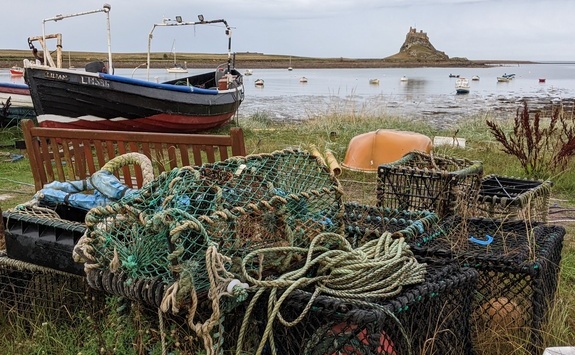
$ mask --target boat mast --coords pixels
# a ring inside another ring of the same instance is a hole
[[[46,22],[51,21],[56,22],[63,19],[68,18],[86,15],[96,13],[102,12],[106,13],[107,21],[107,30],[108,34],[107,38],[108,44],[108,72],[113,72],[112,56],[111,51],[111,41],[110,20],[109,13],[111,9],[111,5],[105,3],[101,9],[89,11],[66,15],[57,15],[51,18],[44,19],[42,25],[42,42],[44,59],[44,63],[46,63],[47,59],[46,36],[45,31],[45,26]],[[61,67],[61,63],[58,63],[58,67]],[[60,62],[61,60],[61,56],[58,56]]]
[[[232,59],[231,50],[231,28],[224,19],[211,20],[205,21],[203,15],[198,15],[198,21],[194,22],[184,22],[181,16],[176,16],[175,19],[164,18],[162,23],[154,24],[148,36],[147,68],[147,79],[149,80],[150,65],[151,43],[153,37],[153,33],[156,27],[179,26],[195,25],[206,24],[223,23],[226,28],[226,32],[225,32],[228,37],[228,51],[227,68],[227,72],[231,72],[231,63]]]

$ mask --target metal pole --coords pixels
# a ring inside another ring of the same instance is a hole
[[[108,69],[108,73],[114,73],[114,69],[112,60],[111,41],[111,32],[110,17],[109,13],[112,7],[108,4],[104,4],[104,12],[106,13],[107,21],[107,33],[108,55],[108,63],[109,61]]]
[[[73,14],[65,15],[60,14],[53,17],[49,18],[43,20],[42,36],[43,42],[44,59],[44,63],[46,63],[47,57],[47,49],[45,46],[45,22],[52,21],[56,22],[68,18],[86,15],[101,12],[105,12],[107,15],[107,20],[108,42],[108,55],[109,67],[113,69],[111,50],[111,41],[110,24],[109,13],[112,5],[105,3],[101,9],[94,10],[77,13]]]

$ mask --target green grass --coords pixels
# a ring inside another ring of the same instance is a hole
[[[350,139],[359,134],[382,128],[405,130],[417,132],[430,136],[453,136],[458,129],[458,136],[466,139],[466,149],[436,147],[434,153],[483,161],[485,174],[494,173],[507,176],[524,177],[523,170],[517,161],[500,150],[500,145],[489,135],[484,116],[472,117],[449,130],[439,130],[424,122],[409,121],[386,115],[369,116],[363,112],[346,112],[344,108],[338,108],[302,123],[294,124],[276,123],[264,113],[259,113],[240,123],[244,130],[247,150],[250,154],[269,152],[289,147],[308,148],[313,144],[322,152],[328,149],[333,151],[339,162],[343,161]],[[129,316],[117,310],[121,306],[112,297],[101,311],[101,319],[97,322],[87,314],[78,315],[73,326],[65,324],[39,324],[12,320],[0,314],[0,346],[6,354],[33,353],[38,354],[139,353],[158,353],[159,340],[157,330],[143,318]],[[559,286],[554,306],[551,310],[549,323],[545,328],[545,344],[549,346],[575,345],[575,295],[572,291],[575,283],[575,223],[565,223],[567,234],[564,245]],[[0,148],[3,154],[0,163],[0,206],[4,211],[31,199],[34,193],[33,181],[27,158],[16,162],[8,162],[7,154],[21,154],[25,153],[10,147]],[[375,174],[353,173],[344,170],[341,179],[346,181],[346,200],[359,200],[364,203],[374,203],[373,189],[375,182]],[[554,181],[552,203],[568,209],[575,207],[575,171],[571,170],[548,178]],[[0,146],[10,146],[16,140],[21,138],[21,132],[14,128],[0,130]],[[175,343],[184,339],[174,339],[176,332],[169,332],[169,341]],[[518,344],[513,354],[525,354]],[[497,354],[486,349],[485,354]],[[561,219],[552,214],[551,219]]]

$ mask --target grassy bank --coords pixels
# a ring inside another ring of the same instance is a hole
[[[424,123],[408,121],[389,116],[372,117],[359,114],[333,112],[312,120],[295,124],[277,124],[264,114],[255,115],[240,124],[244,130],[248,153],[265,153],[290,147],[308,149],[314,144],[321,152],[332,150],[340,163],[344,158],[350,139],[359,134],[382,128],[391,128],[417,132],[430,136],[453,136],[456,129],[459,137],[466,138],[466,149],[461,149],[444,146],[435,148],[434,153],[483,161],[484,173],[520,177],[526,177],[522,168],[515,158],[501,151],[501,145],[491,136],[485,123],[486,117],[472,117],[458,125],[454,130],[442,131]],[[159,334],[152,317],[143,317],[141,313],[130,311],[130,303],[110,297],[98,311],[99,321],[94,321],[94,315],[86,313],[74,314],[72,322],[64,323],[15,321],[4,317],[0,314],[0,345],[8,354],[33,353],[39,354],[148,353],[159,354],[161,350]],[[568,222],[566,217],[551,213],[551,221],[558,220],[568,229],[564,244],[559,287],[549,321],[544,330],[545,346],[575,345],[575,295],[572,291],[575,280],[575,222]],[[9,161],[10,154],[24,154],[20,150],[8,147],[0,150],[3,154],[0,164],[0,207],[5,210],[30,199],[34,193],[33,182],[27,158],[13,162]],[[374,204],[376,174],[353,173],[344,169],[340,179],[345,190],[344,200]],[[575,207],[575,171],[571,170],[564,173],[546,176],[554,182],[551,204],[557,209],[567,210]],[[0,135],[0,145],[8,146],[22,135],[17,129],[4,129]],[[178,338],[175,330],[168,334],[168,344],[173,345],[187,340]],[[484,354],[509,354],[509,352],[498,352],[496,347],[486,347]],[[518,343],[512,354],[522,355],[527,353]],[[507,123],[503,126],[509,131],[512,127]]]

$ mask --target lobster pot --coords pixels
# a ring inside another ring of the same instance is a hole
[[[471,354],[472,346],[469,324],[474,286],[478,276],[477,271],[471,268],[460,268],[453,264],[428,264],[426,278],[423,283],[407,287],[395,297],[385,300],[349,300],[319,295],[302,321],[291,327],[285,326],[276,319],[274,325],[274,336],[277,353],[286,354],[456,354]],[[310,293],[303,291],[294,291],[282,306],[281,313],[285,320],[292,321],[301,314],[311,297]]]
[[[503,220],[521,220],[547,222],[549,209],[549,201],[552,185],[552,181],[542,181],[521,179],[494,175],[488,175],[482,179],[478,200],[477,216],[481,216]]]
[[[345,203],[343,219],[346,237],[353,247],[357,247],[362,245],[369,241],[380,237],[385,232],[392,232],[397,237],[403,237],[408,240],[412,240],[418,235],[426,231],[439,222],[439,218],[435,213],[427,211],[414,211],[400,210],[359,204],[357,203]]]
[[[81,312],[85,314],[95,314],[100,307],[104,303],[102,295],[89,288],[84,278],[80,276],[13,259],[1,253],[0,258],[0,312],[12,320],[24,320],[32,322],[54,321],[58,319],[72,321],[75,315]]]
[[[481,179],[483,171],[483,166],[481,162],[444,156],[432,155],[416,151],[412,151],[393,163],[381,164],[378,168],[377,197],[379,206],[402,210],[424,211],[426,210],[435,212],[440,218],[453,215],[468,217],[472,216],[475,208]]]
[[[509,353],[520,344],[533,354],[541,354],[543,350],[541,332],[556,292],[563,239],[565,235],[565,229],[560,226],[549,226],[541,224],[528,225],[523,221],[502,221],[480,218],[467,221],[468,238],[465,243],[459,237],[455,246],[449,236],[452,227],[457,229],[460,221],[446,220],[442,226],[436,230],[427,232],[417,238],[412,247],[413,253],[441,260],[456,260],[462,265],[471,266],[478,270],[479,276],[476,286],[476,294],[472,319],[473,332],[477,352],[489,354],[495,344],[500,347],[496,353]]]
[[[270,199],[274,197],[286,197],[291,194],[312,193],[324,192],[328,193],[341,189],[339,182],[331,173],[329,168],[323,160],[305,151],[287,149],[267,154],[257,154],[244,157],[235,157],[219,162],[203,165],[198,168],[203,178],[222,188],[224,198],[222,208],[244,207],[249,204]],[[338,199],[341,199],[341,192],[337,191]]]
[[[274,247],[307,247],[314,236],[322,232],[341,232],[343,207],[339,185],[323,162],[309,153],[289,150],[269,154],[236,158],[195,168],[187,167],[164,173],[146,185],[137,193],[103,208],[92,209],[86,216],[87,230],[85,241],[87,279],[92,287],[155,306],[160,305],[170,287],[176,283],[191,286],[199,298],[206,296],[212,284],[207,272],[213,269],[231,273],[240,279],[242,258],[255,249]],[[287,253],[272,259],[254,261],[246,267],[268,275],[284,272],[298,262]],[[179,292],[177,304],[189,304],[190,292]],[[207,254],[212,254],[215,247],[223,265],[214,265],[214,259],[208,260]]]

